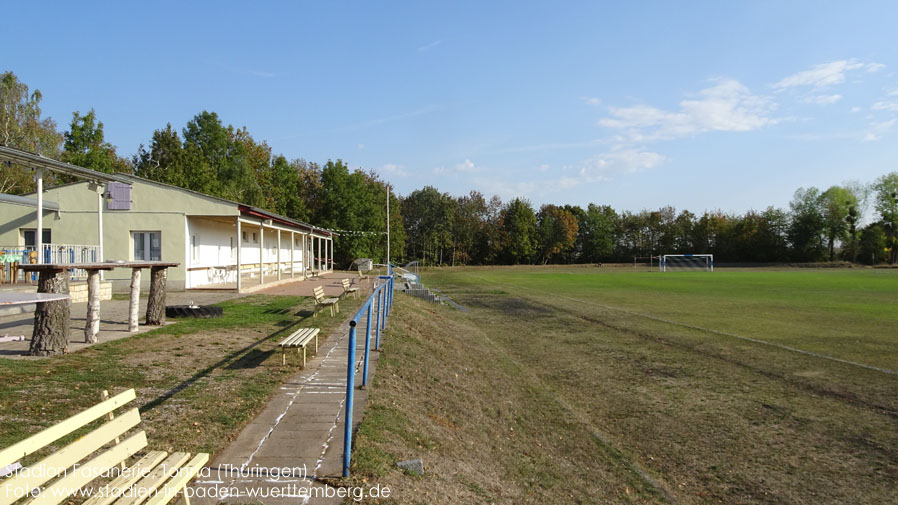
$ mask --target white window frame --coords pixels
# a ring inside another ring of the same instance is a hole
[[[133,261],[162,261],[162,234],[161,230],[133,230],[130,232],[131,240],[130,256]],[[155,233],[159,238],[159,257],[155,259],[152,258],[152,238]],[[136,254],[137,248],[136,249],[138,234],[143,242],[141,249],[143,253],[150,257],[138,258]]]

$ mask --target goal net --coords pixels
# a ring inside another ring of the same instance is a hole
[[[674,271],[684,271],[688,270],[697,271],[706,271],[713,272],[713,254],[672,254],[670,255],[663,255],[659,264],[659,268],[661,272]]]

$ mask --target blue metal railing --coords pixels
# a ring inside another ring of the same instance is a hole
[[[378,277],[382,282],[377,286],[350,321],[347,367],[347,396],[345,410],[343,468],[342,475],[349,478],[351,458],[355,369],[356,361],[356,327],[360,321],[363,314],[367,314],[362,379],[362,387],[367,386],[369,364],[372,318],[373,314],[376,337],[375,342],[375,349],[380,349],[380,338],[381,330],[385,328],[386,322],[393,301],[394,281],[392,273],[392,266],[388,265],[388,275]]]

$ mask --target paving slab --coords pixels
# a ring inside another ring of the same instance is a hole
[[[349,316],[344,314],[347,319],[336,331],[320,342],[318,353],[307,361],[306,367],[281,385],[257,417],[246,426],[234,442],[214,456],[210,464],[192,486],[192,502],[197,505],[220,503],[311,504],[338,504],[343,502],[347,489],[326,486],[321,479],[339,476],[342,472],[342,460],[345,419]],[[353,414],[353,431],[358,427],[367,397],[367,392],[360,389],[365,340],[364,323],[357,333],[356,361],[353,366],[356,387]],[[369,365],[369,380],[373,377],[379,352],[371,351]],[[294,469],[288,477],[270,478],[274,469]]]

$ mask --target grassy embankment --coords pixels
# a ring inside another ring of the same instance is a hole
[[[473,310],[465,313],[399,296],[354,454],[356,476],[391,486],[398,503],[676,503],[898,503],[898,376],[861,365],[898,370],[898,272],[879,270],[792,270],[654,274],[579,268],[498,268],[425,271],[424,280]],[[405,476],[392,467],[395,460],[422,456],[429,469],[424,477]],[[813,352],[852,363],[796,352],[781,346]],[[738,335],[777,345],[739,339]]]

